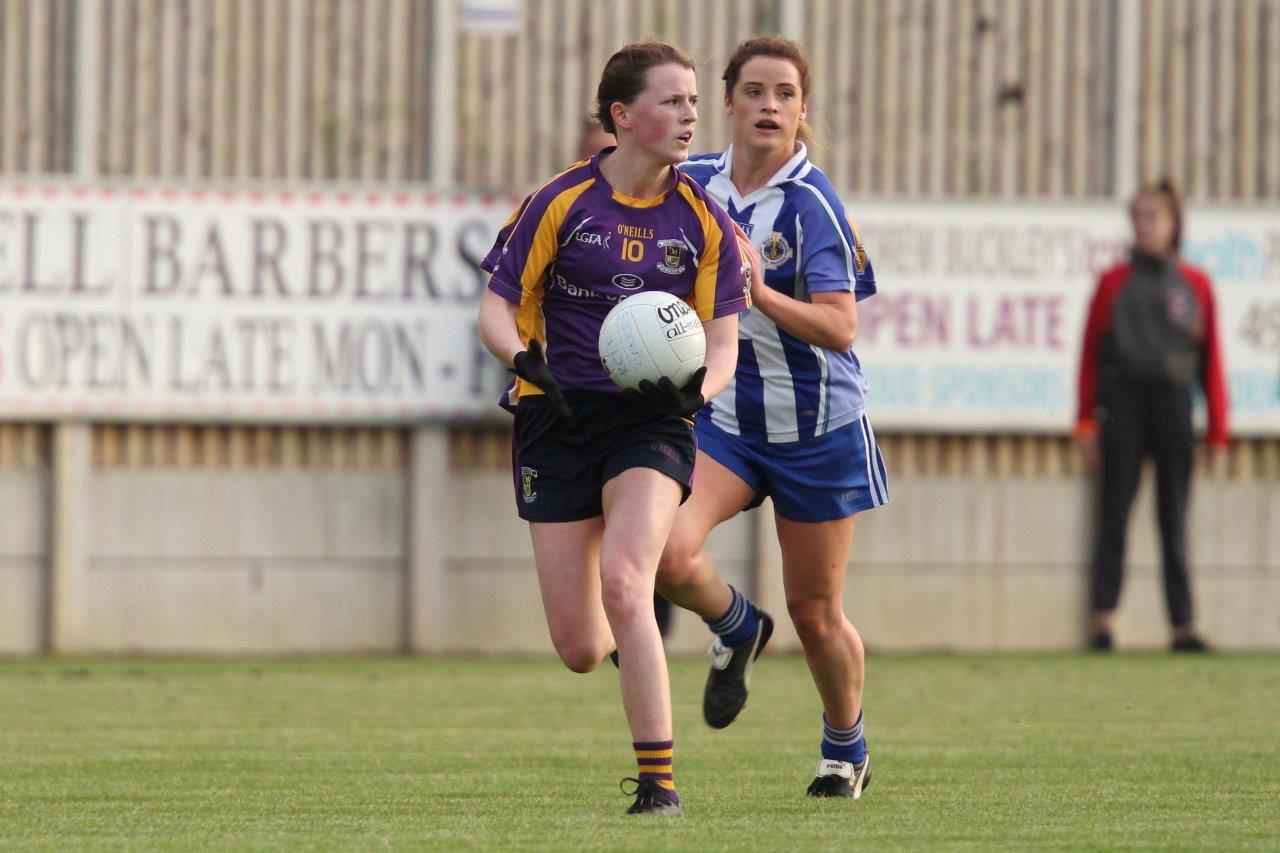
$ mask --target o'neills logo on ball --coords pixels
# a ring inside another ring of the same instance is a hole
[[[681,317],[683,317],[691,313],[691,308],[685,303],[680,301],[663,306],[657,308],[657,313],[660,320],[665,324],[669,324]]]

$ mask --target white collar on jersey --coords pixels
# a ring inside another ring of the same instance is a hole
[[[795,153],[766,183],[763,188],[771,187],[802,178],[810,171],[811,167],[807,157],[807,149],[803,142],[796,141],[797,149]],[[731,177],[733,152],[733,144],[729,146],[715,162],[715,168],[727,177]]]

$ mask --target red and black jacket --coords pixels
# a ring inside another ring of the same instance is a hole
[[[1089,307],[1079,372],[1077,421],[1075,431],[1076,436],[1096,436],[1098,427],[1094,415],[1097,391],[1104,353],[1104,341],[1109,331],[1116,301],[1133,273],[1133,263],[1125,262],[1113,267],[1102,274]],[[1222,446],[1228,444],[1227,411],[1227,395],[1217,324],[1216,309],[1209,277],[1204,271],[1179,260],[1175,268],[1195,297],[1202,326],[1200,369],[1199,379],[1204,391],[1208,413],[1206,440],[1211,445]]]

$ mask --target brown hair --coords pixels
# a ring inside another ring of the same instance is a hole
[[[616,135],[616,128],[610,113],[611,104],[618,102],[630,104],[644,88],[646,72],[651,68],[666,64],[678,64],[692,70],[696,67],[691,59],[676,47],[658,41],[648,41],[626,45],[613,54],[607,62],[601,76],[597,90],[596,105],[593,116],[607,132]]]
[[[1137,202],[1142,198],[1149,196],[1157,197],[1165,203],[1174,221],[1174,230],[1172,244],[1175,251],[1181,250],[1182,236],[1184,221],[1184,204],[1182,195],[1176,183],[1170,177],[1163,177],[1155,181],[1145,184],[1135,193],[1130,202],[1129,209],[1131,216]]]
[[[738,46],[729,61],[722,76],[725,86],[725,99],[730,102],[733,90],[739,80],[742,68],[749,59],[761,56],[777,58],[791,62],[798,72],[803,103],[807,103],[812,84],[808,61],[798,42],[781,37],[765,36],[748,39]],[[796,136],[807,145],[815,147],[818,143],[817,138],[805,121],[801,119]]]

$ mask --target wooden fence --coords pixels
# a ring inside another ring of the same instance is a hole
[[[1168,172],[1185,184],[1193,201],[1280,202],[1280,0],[968,0],[527,0],[517,35],[462,32],[452,0],[0,0],[0,178],[72,174],[88,179],[208,182],[357,181],[380,183],[427,182],[492,192],[519,192],[574,158],[599,71],[614,48],[651,35],[679,44],[700,60],[700,144],[717,147],[727,135],[719,73],[734,44],[750,34],[780,32],[797,37],[808,49],[816,77],[810,116],[825,144],[815,157],[850,195],[911,198],[1099,199],[1124,191],[1119,174],[1141,179]],[[389,465],[404,460],[404,435],[393,430],[149,425],[100,426],[93,446],[96,464]],[[1044,470],[1074,471],[1062,439],[886,437],[899,464],[1007,466],[1002,460],[1059,459]],[[46,430],[30,424],[0,424],[0,465],[43,464],[49,454]],[[454,458],[479,467],[506,462],[503,438],[461,430],[453,436]],[[1255,442],[1236,452],[1241,470],[1275,469],[1276,445]]]

